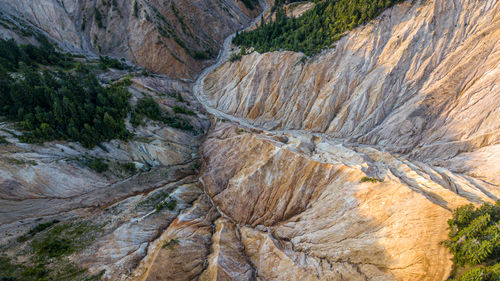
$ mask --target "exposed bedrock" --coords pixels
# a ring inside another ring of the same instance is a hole
[[[489,166],[496,166],[497,175],[499,165],[486,155],[499,150],[493,146],[500,142],[500,25],[500,3],[496,1],[464,0],[457,1],[440,0],[424,2],[406,2],[388,10],[370,24],[356,29],[337,42],[335,47],[307,60],[302,54],[290,52],[252,53],[233,63],[227,62],[209,75],[205,81],[206,95],[212,106],[231,115],[239,116],[256,125],[274,129],[299,129],[323,133],[352,142],[383,146],[386,150],[408,154],[417,159],[449,159],[462,152],[473,152],[483,148],[483,153],[476,152],[468,158],[478,158]],[[488,177],[488,181],[498,183],[498,178]]]

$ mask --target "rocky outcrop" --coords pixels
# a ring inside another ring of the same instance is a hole
[[[454,174],[443,168],[436,168],[400,157],[393,156],[374,147],[344,144],[340,142],[323,138],[293,135],[285,133],[269,133],[235,127],[226,123],[218,123],[204,144],[202,152],[204,165],[201,178],[206,191],[222,214],[238,225],[240,238],[245,254],[255,270],[255,274],[265,280],[445,280],[451,269],[451,256],[440,242],[447,239],[447,222],[451,210],[469,202],[493,202],[488,191],[474,185],[474,179]],[[375,182],[361,180],[366,176],[376,178]]]
[[[134,128],[127,123],[128,129],[136,134],[130,141],[114,140],[91,149],[84,148],[77,143],[55,141],[43,144],[28,144],[19,142],[15,125],[4,121],[0,126],[0,133],[8,143],[0,145],[0,226],[0,251],[10,257],[18,256],[26,260],[30,257],[30,251],[24,251],[34,239],[40,239],[41,234],[31,236],[26,233],[38,225],[56,220],[59,226],[71,223],[81,223],[85,235],[93,236],[92,242],[80,251],[76,251],[70,258],[78,265],[89,270],[87,274],[96,274],[102,271],[104,280],[119,280],[128,278],[130,274],[148,254],[148,247],[161,236],[176,219],[182,210],[190,209],[203,194],[198,178],[199,155],[198,150],[209,123],[207,117],[199,112],[200,106],[191,95],[189,84],[159,76],[138,76],[131,79],[133,84],[129,88],[132,103],[145,96],[152,96],[166,112],[176,105],[181,105],[197,112],[192,116],[184,116],[194,128],[190,131],[179,130],[160,122],[147,121],[145,125]],[[98,173],[85,164],[88,159],[104,159],[109,166],[109,171]],[[104,81],[122,78],[127,72],[112,71],[99,77]],[[138,171],[132,172],[123,168],[122,164],[134,165]],[[172,200],[176,202],[173,208],[164,208],[162,204]],[[210,223],[206,230],[211,233]],[[177,93],[172,96],[166,93]]]
[[[203,68],[210,64],[216,56],[225,37],[249,23],[251,19],[260,13],[259,4],[253,9],[249,9],[240,0],[216,1],[151,1],[137,0],[115,1],[71,1],[65,0],[35,1],[26,0],[20,1],[2,0],[0,4],[0,9],[13,17],[20,17],[59,42],[61,46],[73,51],[83,50],[82,52],[123,57],[132,62],[155,72],[168,74],[170,78],[192,78]]]
[[[204,165],[202,179],[206,191],[222,213],[239,226],[240,240],[257,276],[266,280],[443,280],[447,278],[452,266],[450,255],[440,242],[447,239],[447,222],[453,209],[468,203],[494,202],[500,198],[500,188],[498,180],[500,129],[499,77],[500,4],[496,1],[444,1],[423,3],[403,3],[385,12],[375,21],[348,34],[333,47],[312,58],[294,52],[253,53],[236,62],[226,62],[206,77],[201,99],[219,119],[239,124],[239,128],[220,122],[212,131],[202,150]]]
[[[499,91],[500,4],[496,1],[450,1],[444,0],[425,3],[413,3],[406,2],[384,12],[377,20],[355,30],[336,43],[335,47],[312,58],[305,58],[302,54],[290,52],[254,53],[243,57],[241,61],[233,63],[228,62],[207,77],[205,84],[206,96],[214,107],[229,114],[245,118],[255,125],[276,129],[302,129],[313,132],[321,132],[334,137],[347,139],[352,142],[381,145],[391,151],[407,153],[418,159],[448,159],[462,152],[471,152],[477,149],[498,144],[500,140],[499,103],[497,98]]]
[[[18,143],[13,124],[1,123],[0,134],[10,143],[0,145],[0,249],[4,255],[28,258],[30,239],[39,239],[44,233],[27,234],[34,226],[56,219],[65,222],[84,222],[94,227],[84,234],[94,237],[84,248],[69,255],[70,260],[107,280],[445,280],[453,268],[450,254],[441,242],[448,237],[447,221],[453,209],[468,203],[494,202],[500,198],[500,170],[499,73],[500,7],[497,1],[462,0],[453,2],[442,0],[426,3],[404,3],[388,10],[373,22],[346,35],[335,47],[309,59],[292,51],[245,55],[241,61],[229,63],[229,52],[223,52],[217,64],[205,70],[194,84],[171,77],[192,77],[210,62],[193,59],[194,52],[217,50],[225,36],[249,22],[260,10],[248,11],[240,1],[109,1],[99,2],[55,0],[45,2],[0,0],[0,7],[11,14],[18,13],[69,49],[123,56],[145,67],[170,74],[132,77],[132,103],[149,94],[167,112],[180,103],[196,113],[186,117],[195,129],[187,133],[153,121],[137,128],[127,125],[137,136],[128,142],[112,141],[89,151],[74,143],[52,142],[43,145]],[[107,158],[112,171],[98,174],[78,160],[84,157]],[[120,163],[133,163],[143,171],[132,176],[119,170]],[[119,79],[128,73],[113,70],[98,77],[103,81]],[[15,37],[2,24],[0,35]],[[297,13],[309,8],[311,3],[301,3]],[[230,38],[223,43],[226,51],[230,50]],[[101,13],[100,25],[94,15]],[[27,36],[15,40],[31,40]]]

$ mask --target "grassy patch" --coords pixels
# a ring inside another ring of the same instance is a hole
[[[165,208],[166,208],[170,210],[174,210],[177,204],[177,201],[169,196],[167,199],[168,200],[163,201],[156,205],[155,210],[157,212],[159,212]]]
[[[54,220],[44,223],[42,223],[31,229],[27,234],[21,236],[16,240],[19,242],[23,242],[28,240],[32,237],[38,233],[43,231],[60,222],[58,221],[60,220]]]
[[[39,164],[36,161],[32,160],[28,160],[18,159],[9,157],[7,158],[2,158],[8,163],[12,165],[23,166],[35,166]]]
[[[102,231],[103,225],[93,225],[85,221],[75,223],[71,222],[62,224],[57,224],[49,229],[40,237],[31,242],[31,246],[35,255],[42,259],[47,258],[59,257],[73,253],[82,249],[94,239],[96,233]]]
[[[22,262],[18,262],[17,259],[4,256],[0,256],[0,280],[32,281],[65,280],[100,280],[104,272],[92,276],[88,274],[87,269],[78,266],[69,260],[67,256],[83,249],[93,240],[98,232],[101,232],[104,225],[94,225],[84,221],[77,222],[61,223],[56,220],[40,224],[30,230],[20,242],[25,242],[26,240],[33,239],[28,245],[30,249],[28,259]]]
[[[6,257],[0,257],[0,281],[47,281],[51,280],[58,281],[77,280],[94,281],[101,280],[104,273],[104,271],[94,275],[89,275],[86,268],[83,268],[78,266],[72,262],[67,260],[60,260],[56,263],[38,262],[20,263]]]

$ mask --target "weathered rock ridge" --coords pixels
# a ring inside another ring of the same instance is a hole
[[[301,129],[313,132],[319,132],[354,142],[379,145],[396,152],[409,153],[420,159],[448,159],[461,152],[469,152],[500,143],[500,102],[497,97],[500,93],[500,3],[496,1],[454,1],[443,0],[424,3],[405,3],[388,10],[375,21],[355,30],[336,43],[335,47],[309,59],[298,53],[282,52],[259,54],[255,52],[236,63],[228,62],[207,77],[205,85],[207,96],[212,106],[226,113],[245,118],[253,124],[275,129]],[[490,178],[497,183],[498,179]]]
[[[331,139],[303,134],[271,133],[255,130],[246,130],[219,122],[203,145],[204,166],[201,178],[206,192],[221,212],[237,225],[244,250],[257,275],[266,280],[441,280],[447,279],[451,268],[451,256],[441,243],[447,238],[447,223],[451,210],[470,202],[493,202],[500,194],[498,187],[490,185],[487,191],[472,178],[420,162],[415,162],[403,156],[394,156],[370,146],[347,144]],[[376,183],[360,182],[365,175],[379,179]]]
[[[29,236],[28,232],[38,225],[55,220],[60,221],[59,226],[71,223],[82,223],[89,226],[83,229],[95,238],[84,249],[73,254],[71,258],[77,265],[88,269],[89,275],[104,271],[103,280],[118,280],[127,278],[130,274],[148,254],[148,246],[158,239],[183,210],[191,208],[200,198],[204,198],[203,189],[198,180],[200,158],[198,150],[209,124],[207,117],[197,112],[190,120],[195,132],[188,132],[170,127],[160,122],[149,121],[146,125],[135,128],[127,123],[128,129],[136,134],[129,142],[114,140],[91,149],[84,148],[77,143],[54,141],[42,145],[21,143],[16,137],[16,127],[5,121],[0,124],[0,133],[9,143],[0,145],[0,252],[14,260],[23,261],[30,255],[29,246],[33,239],[40,239],[44,234]],[[132,104],[144,96],[151,96],[166,110],[176,105],[189,106],[193,111],[201,108],[191,96],[189,84],[159,76],[141,77],[131,77],[133,83],[129,88]],[[93,170],[84,162],[94,158],[105,159],[111,168],[102,174]],[[102,79],[122,77],[128,72],[103,73]],[[123,169],[123,163],[134,164],[139,171],[132,173]],[[172,209],[157,207],[170,200],[175,200],[176,204]],[[173,93],[183,96],[182,101],[165,93]],[[28,237],[27,242],[21,237]]]
[[[500,4],[496,0],[464,0],[403,3],[390,9],[373,22],[346,35],[334,47],[310,59],[293,52],[253,53],[236,62],[227,62],[230,53],[224,51],[217,64],[203,72],[193,85],[178,77],[192,78],[211,62],[195,60],[190,52],[217,51],[226,36],[250,22],[261,10],[248,11],[241,1],[79,1],[53,0],[41,2],[0,0],[1,15],[21,16],[56,40],[66,49],[122,56],[140,65],[169,76],[136,76],[131,80],[132,104],[145,95],[153,97],[165,111],[180,103],[196,113],[188,118],[199,134],[184,132],[154,121],[135,129],[136,137],[129,142],[111,141],[89,151],[74,143],[52,142],[42,145],[18,143],[13,125],[2,121],[0,131],[10,144],[0,146],[0,251],[10,257],[29,254],[29,242],[21,241],[35,226],[57,219],[62,223],[83,221],[99,227],[94,239],[84,249],[68,255],[70,260],[96,274],[103,271],[102,280],[381,280],[446,280],[452,269],[451,255],[441,243],[448,236],[447,222],[453,209],[468,203],[494,202],[500,198]],[[83,157],[103,157],[117,163],[109,173],[98,174],[78,160]],[[118,169],[120,162],[152,167],[134,175],[123,175]],[[113,70],[99,78],[117,79],[128,73]],[[0,36],[26,39],[0,27]],[[308,8],[311,3],[301,3],[296,13]],[[100,29],[94,7],[102,13]],[[176,200],[172,209],[164,206],[171,200]],[[37,239],[44,235],[43,231],[28,238]],[[181,93],[182,99],[165,93]],[[230,40],[223,47],[230,51]]]
[[[294,52],[252,53],[235,62],[226,62],[205,77],[201,99],[221,121],[212,130],[202,149],[204,164],[201,178],[206,191],[220,211],[237,226],[240,240],[257,277],[266,280],[446,280],[451,269],[450,253],[439,243],[447,238],[447,222],[453,209],[467,203],[493,202],[500,198],[499,170],[500,166],[500,79],[500,5],[498,1],[438,1],[423,3],[403,3],[385,12],[376,20],[349,33],[332,48],[312,58]],[[361,183],[361,177],[374,177],[377,183]],[[241,127],[227,125],[227,120]]]
[[[252,18],[258,15],[261,10],[258,5],[251,11],[240,0],[214,1],[148,1],[140,0],[100,1],[84,1],[62,0],[36,1],[27,0],[17,1],[1,0],[0,9],[13,19],[20,17],[43,31],[69,50],[122,57],[138,65],[158,73],[168,74],[172,78],[191,78],[213,61],[225,37],[248,24]]]

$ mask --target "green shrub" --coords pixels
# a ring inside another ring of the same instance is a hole
[[[242,0],[242,1],[247,8],[252,10],[255,9],[255,6],[258,2],[258,0]]]
[[[181,102],[185,102],[185,101],[181,94],[179,93],[177,93],[176,96],[177,101]]]
[[[247,133],[249,132],[243,129],[239,128],[236,130],[237,135],[238,134],[239,135],[243,133]]]
[[[152,120],[160,121],[163,120],[164,113],[162,111],[160,107],[156,101],[152,98],[152,97],[148,96],[139,100],[135,108],[135,112],[139,115],[145,116],[146,117]]]
[[[135,174],[137,170],[136,165],[133,163],[121,163],[120,166],[122,169],[131,174]]]
[[[96,21],[99,28],[103,28],[102,18],[102,14],[101,13],[97,7],[94,7],[94,17]]]
[[[101,226],[91,225],[87,222],[79,222],[77,223],[71,223],[59,224],[51,228],[39,238],[32,241],[31,246],[36,255],[41,259],[45,258],[60,257],[64,255],[67,255],[83,248],[87,244],[94,239],[95,232],[101,231]]]
[[[101,173],[105,172],[109,170],[109,164],[105,162],[105,160],[98,158],[88,158],[85,160],[85,164],[91,169],[99,173]]]
[[[180,106],[176,105],[173,108],[173,110],[175,113],[189,115],[195,116],[197,114],[191,110],[190,110],[184,106]]]
[[[169,195],[167,192],[163,191],[159,191],[152,194],[143,200],[140,201],[137,205],[137,207],[151,206],[155,206],[159,203],[163,201],[170,196]]]
[[[241,60],[242,56],[240,53],[233,53],[232,55],[231,53],[230,60],[232,62],[233,62]]]
[[[177,204],[177,201],[169,196],[168,199],[169,200],[165,200],[156,205],[155,210],[157,211],[155,212],[159,212],[163,209],[166,208],[170,210],[174,210]]]
[[[459,281],[484,281],[488,280],[487,277],[487,273],[485,269],[483,268],[475,268],[470,270],[460,277]]]
[[[22,242],[26,241],[38,233],[43,231],[60,222],[58,221],[60,220],[53,220],[48,222],[40,224],[30,230],[27,234],[20,236],[17,240],[18,242]]]
[[[193,55],[193,59],[194,58],[198,60],[205,60],[216,57],[215,56],[215,54],[212,50],[209,49],[202,51],[195,51]]]
[[[8,144],[9,143],[6,138],[5,136],[0,136],[0,144]]]
[[[137,1],[138,0],[134,1],[133,12],[134,15],[137,19],[139,16],[139,7]]]
[[[28,234],[33,236],[34,235],[45,230],[45,229],[49,228],[54,225],[60,222],[58,221],[60,220],[54,220],[44,223],[38,225],[29,231]]]
[[[67,238],[53,237],[46,237],[40,240],[35,240],[32,246],[34,250],[37,255],[45,256],[49,258],[58,257],[73,252],[72,244],[71,240]]]
[[[143,119],[146,117],[151,120],[160,121],[171,126],[172,127],[184,130],[191,131],[194,129],[190,123],[186,120],[176,116],[170,116],[167,112],[163,112],[158,104],[151,97],[147,96],[139,100],[133,111],[131,115],[130,121],[133,126],[136,127],[140,125],[144,125]],[[181,110],[183,114],[196,114],[193,112],[188,110],[184,110],[180,107],[174,107],[174,111],[180,112]]]
[[[380,181],[380,182],[383,180],[376,179],[376,178],[372,176],[373,177],[365,177],[367,176],[361,178],[361,182],[368,182],[375,183]]]
[[[112,58],[108,56],[100,56],[99,60],[101,69],[106,70],[109,68],[113,68],[121,70],[127,69],[129,67],[126,65],[127,64],[118,60],[119,59]]]
[[[171,239],[167,241],[164,241],[163,246],[162,244],[162,248],[174,249],[173,248],[174,245],[179,243],[179,239],[174,239],[176,238],[172,239]]]

